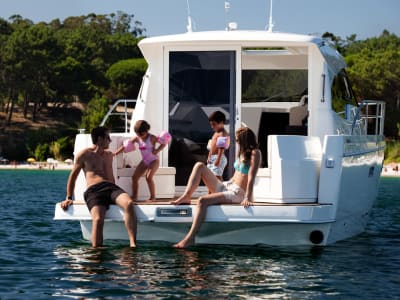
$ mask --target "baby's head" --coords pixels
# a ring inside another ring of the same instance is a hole
[[[135,133],[139,136],[140,136],[146,133],[150,130],[150,126],[149,123],[144,120],[138,120],[135,124],[134,129]]]
[[[211,126],[214,131],[218,131],[224,128],[224,123],[225,125],[226,119],[225,114],[220,111],[214,111],[209,117],[210,126]]]

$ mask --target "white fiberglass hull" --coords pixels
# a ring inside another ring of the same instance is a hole
[[[304,205],[300,206],[290,205],[258,205],[245,209],[238,205],[220,205],[210,207],[205,222],[197,236],[196,243],[215,244],[251,245],[257,244],[276,245],[323,245],[327,244],[331,226],[333,222],[331,205]],[[138,240],[155,241],[163,241],[175,243],[181,240],[189,230],[197,205],[185,205],[181,206],[146,204],[136,206],[136,212],[138,219]],[[68,219],[80,220],[83,238],[91,240],[91,221],[89,212],[84,204],[78,204],[65,212],[57,204],[55,219],[59,220]],[[104,231],[104,239],[120,239],[124,240],[128,238],[126,232],[123,221],[123,212],[116,206],[111,206],[107,213]]]

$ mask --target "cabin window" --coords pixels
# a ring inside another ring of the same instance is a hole
[[[262,153],[262,167],[268,167],[268,163],[267,159],[268,155],[268,136],[274,134],[281,135],[307,135],[307,128],[306,124],[307,116],[308,70],[302,69],[288,69],[274,70],[270,69],[258,70],[251,70],[247,69],[242,71],[242,103],[245,103],[245,108],[242,107],[242,123],[249,124],[257,135],[259,147]],[[264,103],[261,115],[259,116],[251,112],[251,103]],[[299,108],[299,124],[291,124],[291,111]],[[282,104],[274,105],[274,110],[269,110],[269,102],[277,102]],[[292,108],[287,108],[288,101]],[[243,112],[244,109],[248,110],[247,114]],[[298,104],[294,103],[289,102],[298,102]]]
[[[343,70],[338,73],[335,77],[333,81],[331,90],[332,98],[332,106],[333,110],[343,117],[345,117],[344,113],[346,104],[353,104],[357,105],[349,80],[345,71]]]
[[[242,70],[242,103],[253,102],[299,102],[302,96],[306,93],[308,85],[308,74],[307,70]]]
[[[206,162],[208,153],[207,144],[213,133],[207,117],[215,110],[220,110],[226,114],[227,124],[233,142],[234,123],[229,120],[234,120],[235,90],[235,51],[179,51],[169,53],[169,129],[173,137],[169,152],[169,165],[176,167],[176,185],[182,185],[186,184],[193,166],[197,161]],[[234,159],[234,144],[227,154],[229,160]],[[225,177],[229,176],[226,170]]]

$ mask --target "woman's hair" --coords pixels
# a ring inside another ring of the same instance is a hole
[[[236,134],[236,140],[239,146],[239,150],[238,155],[239,157],[243,156],[245,164],[246,163],[250,163],[252,151],[258,148],[255,135],[253,131],[250,128],[246,127],[242,127],[237,130],[235,136]]]
[[[144,120],[139,120],[135,123],[134,128],[135,133],[139,134],[145,132],[149,131],[150,130],[150,126],[149,123]]]

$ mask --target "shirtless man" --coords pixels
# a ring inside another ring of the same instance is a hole
[[[94,145],[81,151],[77,155],[67,183],[67,199],[61,202],[61,207],[65,210],[73,203],[72,196],[75,186],[76,180],[81,170],[84,171],[87,184],[87,189],[84,194],[84,198],[92,217],[92,247],[98,247],[103,245],[103,229],[106,211],[110,204],[116,204],[124,209],[124,219],[130,242],[130,247],[136,247],[136,230],[137,224],[133,201],[127,193],[115,184],[112,168],[113,155],[111,151],[107,150],[111,141],[108,130],[103,127],[97,127],[92,130],[91,134],[92,140]]]

